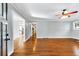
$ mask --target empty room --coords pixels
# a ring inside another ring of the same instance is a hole
[[[77,3],[0,3],[0,56],[79,56],[79,4]]]

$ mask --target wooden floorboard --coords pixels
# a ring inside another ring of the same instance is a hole
[[[17,48],[16,50],[14,50],[14,53],[12,54],[12,56],[76,56],[76,55],[79,55],[79,51],[78,50],[79,49],[79,41],[75,39],[71,39],[71,38],[39,38],[37,39],[36,50],[35,51],[33,51],[33,44],[32,44],[32,40],[30,39],[27,42],[24,43],[23,47]],[[77,51],[78,51],[78,52]]]

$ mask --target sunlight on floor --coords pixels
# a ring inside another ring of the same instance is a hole
[[[79,56],[79,47],[75,46],[73,47],[74,51],[74,54],[78,56]]]

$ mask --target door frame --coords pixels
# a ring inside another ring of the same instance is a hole
[[[1,22],[1,56],[3,56],[3,25],[4,25],[4,23],[7,23],[8,20],[7,17],[8,17],[8,3],[1,3],[1,6],[2,8],[1,8],[2,10],[1,10],[2,15],[0,16],[0,22]],[[7,56],[8,50],[7,49],[8,49],[8,46],[7,45],[8,43],[7,43],[7,27],[8,27],[7,24],[5,24],[6,25],[6,40],[5,41],[6,41],[6,56]],[[5,15],[4,14],[5,14]],[[4,17],[5,16],[5,17]]]
[[[0,17],[1,29],[1,48],[0,46],[1,50],[1,56],[3,56],[3,25],[5,25],[7,24],[7,20],[6,22],[3,17]],[[5,23],[6,24],[4,24],[4,23]]]
[[[2,22],[0,22],[1,24],[1,40],[0,44],[1,42],[1,48],[0,46],[1,50],[1,57],[3,54],[3,26]]]

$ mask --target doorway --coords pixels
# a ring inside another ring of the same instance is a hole
[[[7,23],[5,22],[0,22],[0,56],[6,56],[7,54],[7,50],[6,37],[6,27]]]
[[[17,19],[16,17],[16,21],[14,18],[13,23],[13,41],[14,47],[14,51],[19,48],[22,48],[25,40],[25,20],[21,19],[23,18]],[[19,17],[18,15],[17,17]],[[15,15],[14,14],[14,16],[15,16]]]

